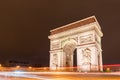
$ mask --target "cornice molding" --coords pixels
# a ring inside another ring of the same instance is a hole
[[[89,31],[94,30],[95,30],[101,38],[103,36],[103,34],[99,28],[98,25],[98,23],[94,22],[95,23],[88,24],[81,27],[74,28],[69,30],[65,31],[55,34],[48,36],[49,39],[55,39],[66,36],[70,36],[75,34],[79,34],[80,33]]]

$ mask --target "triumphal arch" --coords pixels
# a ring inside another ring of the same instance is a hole
[[[50,39],[50,69],[53,70],[64,67],[70,67],[75,66],[77,67],[77,71],[83,71],[81,72],[88,71],[101,71],[103,70],[102,57],[101,40],[102,35],[103,37],[103,33],[101,32],[101,28],[95,16],[92,16],[69,24],[52,30],[50,32],[50,36],[47,37]]]

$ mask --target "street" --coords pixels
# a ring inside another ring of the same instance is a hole
[[[100,73],[96,72],[98,73],[92,73],[94,72],[90,73],[86,73],[74,72],[0,72],[0,80],[120,80],[120,72],[114,72],[104,73]]]

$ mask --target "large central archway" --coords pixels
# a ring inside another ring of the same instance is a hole
[[[68,39],[64,45],[63,50],[63,51],[65,54],[65,63],[67,64],[64,64],[68,67],[73,67],[74,65],[74,58],[77,57],[77,56],[74,57],[74,53],[76,49],[77,43],[76,44],[75,40],[71,39],[69,41]]]

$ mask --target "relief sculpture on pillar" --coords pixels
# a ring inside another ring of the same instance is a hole
[[[55,67],[59,66],[58,65],[58,55],[57,54],[53,54],[53,58],[52,63],[53,61],[52,65]]]
[[[91,50],[88,48],[86,48],[82,50],[83,60],[82,58],[83,62],[83,66],[85,64],[91,64]]]

